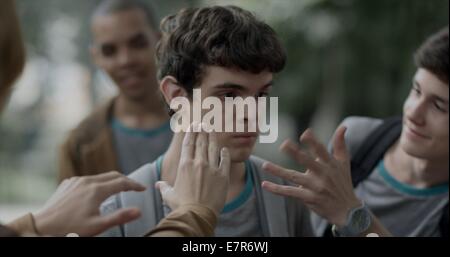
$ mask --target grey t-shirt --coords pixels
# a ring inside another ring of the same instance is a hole
[[[135,129],[129,128],[120,123],[116,118],[111,121],[115,149],[118,155],[120,168],[123,174],[127,175],[143,165],[152,162],[166,151],[173,137],[173,133],[170,127],[170,123],[168,122],[157,128],[145,130]]]
[[[374,214],[389,231],[395,236],[422,236],[426,237],[435,236],[440,236],[440,229],[439,224],[444,208],[448,202],[448,184],[441,185],[423,189],[416,188],[401,182],[395,179],[384,166],[384,162],[380,161],[378,165],[368,179],[364,181],[357,187],[355,192],[359,198],[364,200]]]

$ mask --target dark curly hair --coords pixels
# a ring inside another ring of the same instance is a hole
[[[285,51],[275,32],[270,26],[256,18],[252,13],[235,6],[214,6],[210,7],[184,9],[173,15],[168,16],[163,19],[160,26],[162,37],[157,46],[156,57],[158,65],[158,76],[159,80],[169,75],[175,77],[180,85],[185,88],[191,96],[192,90],[200,84],[204,70],[206,66],[218,66],[228,68],[235,68],[255,74],[266,70],[275,73],[279,72],[284,68],[286,61]]]

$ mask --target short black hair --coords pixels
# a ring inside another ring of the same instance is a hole
[[[149,24],[153,30],[157,31],[159,26],[156,18],[154,14],[154,11],[151,6],[142,1],[138,0],[102,0],[97,6],[94,11],[92,15],[91,20],[99,16],[109,15],[117,12],[124,11],[132,9],[138,9],[144,12],[146,17]]]
[[[423,68],[429,71],[434,74],[442,81],[448,84],[449,82],[449,27],[447,26],[429,37],[416,52],[414,56],[415,62],[418,68]]]

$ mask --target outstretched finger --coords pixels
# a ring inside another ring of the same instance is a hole
[[[333,142],[333,154],[336,160],[347,163],[349,162],[349,154],[346,146],[345,139],[345,133],[347,128],[344,126],[339,126],[336,131]]]
[[[281,151],[282,151],[287,154],[292,158],[299,164],[304,166],[308,169],[315,172],[321,172],[322,168],[322,167],[319,162],[318,162],[299,148],[296,144],[289,140],[286,140],[280,147]]]
[[[185,135],[183,141],[181,153],[181,159],[193,159],[194,157],[195,143],[196,142],[197,132],[194,132],[193,130],[193,126],[194,128],[195,124],[191,124],[189,127],[187,132],[185,132]]]
[[[289,186],[276,184],[272,182],[267,181],[263,181],[262,186],[264,189],[275,194],[283,196],[292,197],[296,198],[306,203],[310,203],[314,200],[313,194],[309,191],[303,188],[299,187]]]
[[[301,135],[300,140],[300,142],[303,143],[307,144],[311,149],[314,155],[321,160],[328,163],[332,160],[332,159],[326,148],[323,144],[318,141],[311,130],[312,129],[308,129]]]

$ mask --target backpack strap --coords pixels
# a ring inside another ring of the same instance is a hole
[[[397,140],[401,134],[402,126],[402,121],[401,117],[392,117],[384,120],[382,124],[371,133],[358,149],[351,161],[351,169],[353,186],[356,188],[358,184],[369,176],[376,166],[378,162],[382,159],[385,153]]]

